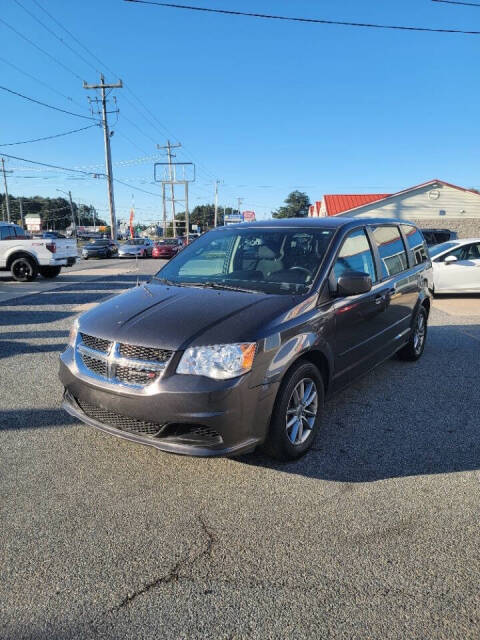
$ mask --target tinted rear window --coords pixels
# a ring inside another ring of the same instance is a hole
[[[414,257],[414,261],[416,265],[420,264],[428,260],[428,254],[424,239],[420,231],[415,227],[408,225],[402,225],[402,230],[406,238],[408,248],[413,252]]]
[[[380,225],[372,228],[374,238],[377,245],[381,261],[382,278],[393,276],[407,269],[408,265],[407,255],[405,249],[398,227],[391,225]]]

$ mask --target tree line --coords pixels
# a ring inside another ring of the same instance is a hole
[[[40,196],[28,197],[20,197],[9,195],[9,204],[11,221],[16,223],[21,224],[21,215],[20,202],[22,203],[23,217],[29,214],[34,215],[40,215],[42,219],[44,229],[64,230],[72,224],[72,218],[69,200],[62,197],[56,197],[52,198]],[[76,224],[81,226],[106,225],[105,219],[99,218],[94,207],[90,205],[80,204],[73,202],[73,208]],[[0,194],[0,198],[1,220],[7,220],[6,198],[4,194]]]

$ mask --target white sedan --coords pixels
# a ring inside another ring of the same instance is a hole
[[[461,239],[453,241],[448,241],[430,248],[429,253],[432,261],[433,271],[433,282],[430,286],[434,293],[480,293],[480,237],[470,239]]]

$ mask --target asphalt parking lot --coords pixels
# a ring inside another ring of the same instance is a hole
[[[26,286],[4,279],[0,284],[0,516],[0,638],[213,638],[478,639],[480,635],[479,553],[480,489],[480,297],[435,299],[425,354],[416,365],[391,360],[328,402],[324,427],[312,451],[297,463],[275,464],[258,454],[232,459],[195,459],[175,456],[111,437],[74,421],[59,408],[62,390],[57,378],[58,357],[65,345],[73,317],[83,309],[136,283],[160,267],[160,261],[109,261],[77,265],[53,283],[40,280]]]

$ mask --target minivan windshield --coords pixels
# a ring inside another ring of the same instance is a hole
[[[156,274],[155,279],[164,283],[183,286],[197,286],[276,294],[306,293],[313,284],[334,232],[330,229],[257,228],[247,227],[241,228],[215,230],[203,235],[176,256]]]

